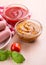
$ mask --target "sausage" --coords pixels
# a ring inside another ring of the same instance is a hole
[[[0,31],[4,30],[6,26],[6,21],[2,18],[4,17],[0,16]]]
[[[10,37],[10,31],[8,27],[6,27],[6,29],[0,32],[0,43],[4,41]]]
[[[0,31],[4,30],[6,28],[6,24],[4,22],[0,22]]]

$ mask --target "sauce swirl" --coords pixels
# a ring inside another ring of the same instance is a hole
[[[37,24],[36,24],[30,21],[24,21],[20,23],[17,25],[17,31],[21,34],[27,36],[25,35],[29,36],[32,36],[37,34],[38,32],[39,34],[40,28]]]

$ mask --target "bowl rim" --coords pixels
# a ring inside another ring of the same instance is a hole
[[[38,34],[31,36],[33,37],[29,37],[27,38],[31,38],[39,36],[42,32],[43,28],[41,23],[37,20],[33,19],[29,19],[28,21],[32,21],[31,20],[39,24],[40,25],[40,29],[39,33],[36,33]],[[16,26],[20,23],[24,21],[25,20],[22,20],[18,22],[15,24],[15,32],[22,37],[25,37],[23,35],[18,32]]]

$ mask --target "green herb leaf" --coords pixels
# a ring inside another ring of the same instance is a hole
[[[8,50],[4,51],[5,50],[0,50],[0,61],[2,61],[6,60],[9,56],[9,51]]]
[[[18,52],[13,51],[12,54],[12,59],[17,63],[22,63],[25,59],[22,54],[21,54]]]

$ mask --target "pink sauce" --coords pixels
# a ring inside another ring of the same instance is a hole
[[[7,21],[7,22],[13,26],[15,25],[15,23],[22,19],[28,14],[28,10],[25,9],[21,7],[11,7],[7,8],[5,12],[4,17]]]

